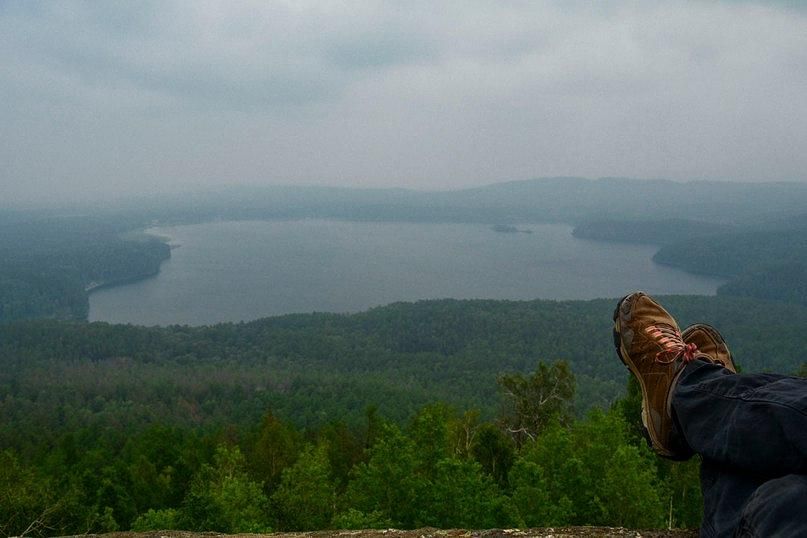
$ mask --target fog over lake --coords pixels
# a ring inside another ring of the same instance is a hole
[[[584,299],[619,296],[638,288],[654,294],[714,294],[722,280],[687,273],[651,262],[655,246],[595,242],[573,238],[570,225],[518,225],[531,233],[501,233],[486,225],[358,222],[302,220],[220,222],[149,229],[149,233],[168,237],[177,247],[156,277],[125,285],[97,290],[90,295],[89,320],[148,325],[186,324],[195,325],[246,320],[281,314],[318,311],[351,312],[397,301],[442,298],[537,299]]]

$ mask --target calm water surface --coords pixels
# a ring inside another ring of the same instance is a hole
[[[319,311],[348,312],[397,301],[439,298],[546,299],[585,299],[620,296],[633,289],[643,289],[651,293],[714,294],[721,281],[654,264],[650,259],[657,248],[650,246],[594,242],[573,238],[567,225],[521,225],[534,233],[496,233],[486,225],[395,223],[366,223],[307,220],[275,222],[220,222],[150,229],[149,233],[170,237],[171,243],[179,246],[154,278],[127,285],[98,290],[91,294],[89,320],[150,325],[183,324],[199,325],[225,321],[249,320],[278,314]]]

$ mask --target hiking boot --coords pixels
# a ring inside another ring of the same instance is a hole
[[[648,441],[652,449],[660,455],[672,459],[686,459],[692,455],[692,451],[679,431],[672,416],[672,396],[679,377],[686,363],[698,358],[711,359],[698,351],[695,343],[685,343],[675,319],[662,307],[643,292],[635,292],[623,298],[618,304],[614,314],[614,341],[619,357],[637,379],[642,390],[642,421]],[[696,331],[693,335],[702,336],[703,331]]]
[[[712,362],[721,365],[733,373],[737,372],[733,357],[725,341],[720,333],[712,326],[705,324],[696,324],[690,326],[683,330],[682,337],[686,344],[696,344],[699,353],[705,354]]]

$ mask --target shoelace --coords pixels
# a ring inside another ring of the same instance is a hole
[[[657,353],[655,360],[661,364],[669,364],[675,361],[679,356],[683,356],[683,360],[685,364],[694,360],[698,349],[696,344],[692,343],[687,344],[682,339],[680,332],[670,326],[665,325],[655,326],[651,325],[644,330],[663,347],[663,350]]]

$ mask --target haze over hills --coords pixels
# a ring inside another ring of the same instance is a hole
[[[157,219],[260,218],[333,218],[394,221],[481,222],[562,222],[577,224],[594,219],[688,219],[727,224],[772,225],[789,215],[804,215],[807,204],[807,183],[789,183],[683,182],[613,178],[591,179],[565,177],[506,182],[468,189],[425,191],[402,189],[365,189],[334,187],[298,186],[233,187],[201,193],[138,198],[134,203],[124,200],[111,205],[113,212],[147,216]]]
[[[124,200],[101,208],[83,207],[54,211],[2,212],[4,233],[0,240],[0,290],[0,320],[49,316],[83,319],[87,314],[87,288],[154,275],[170,253],[159,241],[123,234],[156,224],[179,224],[219,220],[319,218],[364,221],[439,222],[499,224],[561,222],[578,226],[574,235],[600,240],[649,242],[663,246],[655,260],[692,271],[738,279],[722,291],[764,298],[767,271],[774,271],[781,289],[774,294],[776,298],[804,302],[807,298],[796,283],[806,275],[807,248],[803,239],[807,228],[807,183],[741,183],[652,181],[621,179],[548,178],[539,180],[509,182],[465,190],[428,192],[398,189],[355,189],[328,187],[245,187],[179,196]]]

